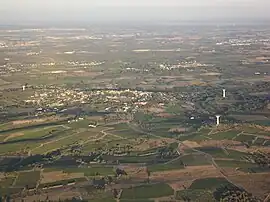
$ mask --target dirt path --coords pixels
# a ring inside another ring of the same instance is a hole
[[[45,146],[46,145],[57,142],[58,141],[68,138],[74,136],[79,133],[81,132],[76,132],[76,133],[66,136],[53,140],[43,143],[36,147],[28,151],[28,156],[31,156],[32,152],[35,150]]]
[[[229,179],[227,175],[224,172],[217,164],[214,159],[210,154],[203,152],[194,148],[192,148],[187,145],[186,145],[180,141],[179,141],[175,139],[173,140],[178,143],[178,149],[182,144],[185,148],[186,147],[190,149],[195,152],[197,152],[204,155],[206,157],[207,157],[212,164],[219,172],[227,181],[242,189],[242,187],[238,185],[237,185]],[[158,138],[164,138],[162,137],[161,137],[152,133],[146,132],[136,128],[137,127],[132,126],[131,123],[128,123],[128,126],[132,129],[134,130],[145,134],[148,135]],[[181,151],[177,152],[180,153],[180,152]]]

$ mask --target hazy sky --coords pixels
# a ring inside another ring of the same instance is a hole
[[[270,18],[268,9],[270,8],[270,0],[0,0],[0,23],[52,21],[71,21],[75,22],[84,21],[82,22],[93,21],[132,21],[136,20],[140,21],[144,20],[148,21],[155,20],[207,20],[230,19],[239,19]]]

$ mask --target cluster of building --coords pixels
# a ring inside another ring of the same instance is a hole
[[[45,107],[58,107],[77,104],[82,104],[91,103],[97,105],[95,106],[100,106],[100,110],[106,111],[123,112],[132,111],[136,110],[140,107],[146,105],[152,98],[152,92],[147,92],[132,90],[101,90],[85,91],[73,90],[62,88],[58,88],[52,89],[44,88],[38,90],[27,100],[25,100],[26,103],[40,106]]]
[[[200,63],[195,60],[193,61],[186,61],[176,64],[171,65],[169,64],[161,64],[159,65],[160,69],[165,70],[169,70],[181,68],[191,68],[202,67],[206,67],[210,65]]]
[[[26,103],[31,104],[36,104],[40,106],[53,107],[66,106],[64,105],[79,103],[85,103],[88,99],[89,101],[89,95],[86,94],[82,92],[79,92],[72,90],[61,88],[57,88],[55,89],[42,89],[41,91],[37,91],[27,100],[25,100]]]

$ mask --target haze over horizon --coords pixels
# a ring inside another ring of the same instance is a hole
[[[200,20],[204,21],[235,20],[269,20],[270,16],[267,10],[270,6],[269,1],[265,0],[191,0],[187,1],[183,0],[138,0],[134,1],[124,0],[68,0],[48,0],[44,1],[38,0],[26,0],[22,1],[16,0],[2,0],[0,3],[0,24],[25,23],[58,22],[112,22],[155,21],[193,21]]]

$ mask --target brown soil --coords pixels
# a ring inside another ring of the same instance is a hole
[[[41,184],[46,183],[47,183],[63,180],[69,179],[80,178],[84,177],[84,174],[82,173],[64,173],[61,171],[55,171],[51,172],[43,172],[41,176]]]
[[[140,144],[134,146],[133,150],[138,150],[142,151],[157,147],[164,146],[166,145],[174,142],[174,140],[168,138],[165,138],[161,139],[152,139],[146,140]]]
[[[28,196],[24,198],[23,199],[28,202],[41,201],[46,201],[47,197],[52,201],[59,201],[59,199],[63,200],[68,199],[72,199],[73,197],[77,197],[77,199],[80,195],[81,197],[81,193],[75,190],[70,189],[72,188],[68,188],[64,189],[62,188],[60,189],[50,190],[43,193],[40,193],[36,195]],[[22,200],[22,198],[18,198],[14,200],[16,201],[14,202],[21,202]]]
[[[10,139],[17,137],[23,136],[25,134],[23,133],[13,133],[15,134],[11,134],[2,141],[5,142],[9,140]]]
[[[221,175],[217,169],[213,166],[211,165],[207,165],[205,166],[187,166],[185,169],[179,170],[168,171],[156,172],[151,173],[151,180],[165,181],[173,181],[179,179],[186,181],[189,180],[193,180],[201,178],[214,177],[220,177]]]
[[[201,145],[196,142],[185,140],[187,141],[183,141],[183,145],[184,144],[189,147],[192,148],[201,147]]]
[[[49,119],[33,119],[29,120],[20,120],[12,121],[12,124],[15,125],[27,124],[38,123],[44,122],[48,120]]]
[[[194,180],[188,180],[184,181],[180,181],[168,183],[172,188],[174,190],[181,191],[179,190],[184,190],[186,188],[190,187],[192,183]]]
[[[252,193],[254,195],[259,197],[264,196],[270,193],[270,173],[264,173],[262,174],[246,174],[242,175],[234,176],[229,177],[229,179],[238,184],[243,186],[247,191]]]

